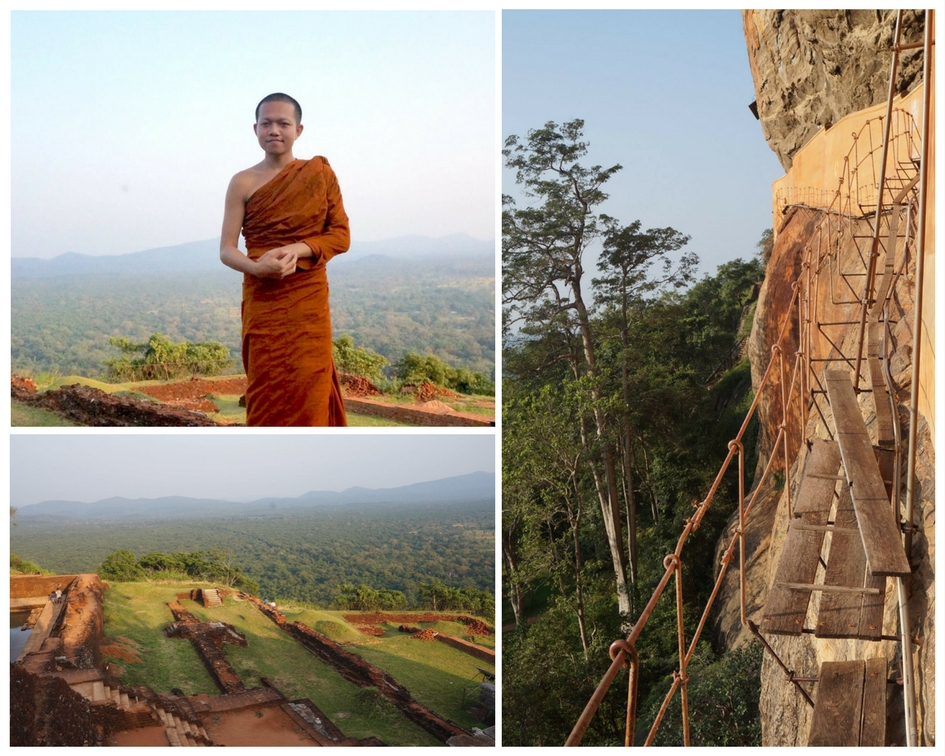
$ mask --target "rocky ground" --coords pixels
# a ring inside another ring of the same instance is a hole
[[[136,391],[149,397],[155,401],[132,396],[111,394],[92,387],[76,384],[41,392],[30,378],[14,375],[11,379],[12,396],[15,401],[47,410],[83,426],[152,426],[169,427],[218,426],[232,424],[214,421],[205,414],[219,412],[213,396],[242,396],[246,389],[246,376],[211,379],[202,378],[136,387]],[[445,425],[488,426],[495,421],[487,416],[455,411],[439,399],[458,399],[460,395],[427,382],[407,387],[402,402],[380,401],[381,391],[369,381],[360,377],[343,375],[341,379],[349,412],[372,415],[410,424],[438,426]]]

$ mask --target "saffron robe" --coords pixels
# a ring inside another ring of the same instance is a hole
[[[246,397],[248,426],[347,426],[340,384],[333,360],[328,284],[325,266],[329,259],[347,250],[350,242],[349,226],[336,176],[324,157],[315,157],[310,160],[295,160],[251,195],[246,204],[242,230],[249,258],[256,259],[271,249],[303,241],[313,250],[313,258],[299,258],[296,272],[280,280],[244,275],[242,309],[242,358],[248,381]]]

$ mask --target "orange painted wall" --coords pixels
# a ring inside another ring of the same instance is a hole
[[[845,163],[856,135],[868,121],[885,115],[886,104],[881,104],[849,115],[830,128],[819,132],[794,156],[791,170],[772,186],[773,228],[776,236],[784,200],[828,208],[846,172]],[[934,257],[935,241],[935,81],[934,48],[933,44],[931,75],[929,84],[931,93],[930,154],[927,191],[926,236],[924,263],[919,399],[917,406],[929,425],[933,442],[935,437],[935,261]],[[910,114],[921,131],[925,86],[921,85],[909,94],[896,100],[893,106]],[[918,158],[919,154],[907,154],[904,144],[900,141],[899,154],[889,154],[888,164]],[[862,197],[875,196],[875,190],[859,180]],[[871,154],[878,171],[882,151],[877,149]],[[861,168],[860,175],[867,176],[869,171]]]

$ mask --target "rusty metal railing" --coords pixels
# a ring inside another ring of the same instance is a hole
[[[906,268],[915,235],[907,221],[900,236],[896,230],[886,239],[881,228],[889,223],[890,207],[883,199],[889,183],[894,185],[897,203],[909,203],[907,218],[925,218],[925,201],[921,191],[917,202],[913,176],[920,164],[925,172],[925,144],[910,114],[892,107],[893,87],[885,116],[868,120],[854,136],[836,192],[807,192],[784,198],[783,211],[806,211],[812,201],[830,201],[815,210],[822,214],[811,243],[805,246],[801,268],[767,365],[757,385],[753,401],[704,500],[695,504],[695,513],[687,520],[673,552],[664,558],[664,572],[628,636],[610,645],[611,663],[564,745],[577,746],[621,668],[629,667],[629,683],[624,745],[633,745],[637,714],[639,666],[636,644],[656,606],[670,582],[675,578],[678,668],[644,742],[651,746],[672,698],[680,692],[683,744],[690,746],[688,699],[689,665],[735,553],[739,550],[740,596],[740,621],[761,643],[809,705],[814,703],[801,683],[809,680],[790,671],[747,615],[745,534],[748,519],[777,462],[785,477],[785,507],[792,514],[790,473],[812,410],[818,413],[827,429],[823,389],[818,374],[819,364],[846,361],[858,380],[865,341],[861,331],[874,301],[876,261],[882,253],[890,255],[896,274],[884,296],[887,302]],[[722,557],[718,576],[693,636],[687,646],[683,619],[682,556],[686,541],[699,527],[735,457],[738,461],[738,526]],[[744,436],[764,397],[779,411],[780,419],[767,462],[746,504]],[[825,328],[860,324],[860,334],[852,354],[844,354],[844,345],[828,336]],[[860,262],[855,269],[841,270],[840,249],[853,238]],[[832,310],[859,304],[858,319],[830,320]],[[838,284],[849,290],[853,299],[836,298]],[[899,43],[900,10],[894,42],[894,58],[898,57]],[[869,234],[856,233],[863,222],[872,226]],[[790,325],[797,322],[797,344],[793,343]],[[864,278],[860,287],[854,287],[849,279]],[[881,150],[880,166],[876,166],[875,151]],[[895,262],[902,239],[902,260]],[[823,296],[820,288],[825,282],[830,290]],[[785,357],[789,349],[794,351],[793,361]],[[924,251],[920,244],[917,254],[920,262]],[[788,199],[804,201],[788,205]],[[918,212],[910,211],[918,201]],[[866,254],[860,243],[867,242]]]

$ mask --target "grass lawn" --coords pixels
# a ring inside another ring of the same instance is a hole
[[[442,745],[437,740],[397,712],[362,701],[361,688],[345,680],[331,667],[322,663],[269,620],[250,603],[228,600],[224,606],[208,610],[189,600],[182,600],[186,609],[204,621],[218,620],[228,622],[247,635],[248,647],[226,646],[225,651],[228,660],[248,688],[259,686],[261,677],[266,676],[289,698],[310,698],[350,737],[360,738],[374,735],[390,745]],[[176,593],[189,591],[195,583],[112,583],[105,595],[105,638],[121,637],[131,640],[141,659],[140,663],[111,660],[125,669],[121,680],[128,685],[146,684],[159,693],[178,687],[188,694],[205,693],[216,695],[220,693],[190,643],[180,639],[168,639],[163,636],[163,628],[174,620],[166,602],[177,600]]]
[[[434,711],[466,728],[481,727],[482,723],[465,713],[472,703],[463,704],[463,686],[469,689],[468,700],[476,701],[478,693],[474,690],[482,679],[478,667],[495,673],[494,666],[440,642],[417,640],[398,630],[399,623],[386,622],[379,625],[384,631],[384,636],[368,636],[359,632],[342,617],[349,612],[294,608],[290,605],[279,609],[290,622],[299,621],[341,643],[354,643],[346,647],[374,665],[390,673],[397,682],[405,686],[416,700]],[[413,623],[418,627],[431,629],[488,647],[494,647],[495,636],[469,636],[463,623],[452,621],[440,621],[433,623]]]
[[[471,401],[453,400],[449,400],[444,402],[453,409],[458,412],[486,416],[484,417],[494,418],[496,413],[494,403],[494,397],[470,397]],[[493,402],[492,406],[481,406],[472,399],[489,400]]]
[[[56,414],[43,409],[30,407],[13,401],[11,407],[11,426],[16,427],[81,427],[77,423],[61,418]],[[155,399],[134,390],[134,386],[154,385],[162,382],[152,381],[133,383],[110,384],[78,376],[68,376],[64,378],[59,378],[43,388],[57,388],[78,383],[100,389],[107,393],[130,396],[147,401],[160,403]],[[221,411],[217,413],[207,413],[209,417],[217,422],[246,424],[246,409],[238,405],[239,396],[229,396],[213,395],[212,399]],[[416,427],[411,424],[374,416],[350,413],[346,416],[350,427]]]
[[[288,622],[301,622],[339,643],[359,643],[365,641],[367,637],[341,617],[344,612],[318,610],[320,609],[300,608],[288,605],[279,607],[279,611],[285,615]]]
[[[217,413],[208,413],[209,417],[218,422],[246,424],[246,409],[239,406],[239,396],[227,396],[213,395],[211,398],[221,411]],[[374,416],[347,413],[347,419],[350,427],[415,427],[410,424]]]
[[[347,413],[347,419],[350,427],[418,427],[411,424],[390,419],[369,415],[363,415],[351,413]]]
[[[477,667],[494,673],[494,666],[440,642],[415,639],[407,634],[396,632],[396,636],[385,634],[380,643],[354,646],[348,648],[376,666],[390,673],[397,682],[405,686],[416,700],[445,717],[468,729],[483,724],[465,712],[478,701],[478,684],[482,679]],[[464,688],[467,688],[467,701],[464,705]],[[423,623],[420,627],[430,626]]]
[[[463,395],[457,398],[443,398],[437,399],[457,412],[481,415],[491,417],[495,417],[495,397],[487,395]],[[371,401],[387,404],[410,406],[415,402],[412,394],[380,394],[382,395],[369,397]],[[485,401],[492,404],[487,407],[481,406]],[[418,409],[423,405],[417,405]]]
[[[246,420],[246,412],[245,408],[239,406],[240,395],[219,395],[213,394],[209,397],[219,409],[219,413],[208,413],[208,417],[218,422],[223,422],[245,424]]]
[[[111,583],[104,600],[105,618],[104,631],[106,638],[127,638],[133,642],[141,662],[134,663],[112,658],[113,662],[126,670],[120,679],[127,685],[147,685],[157,692],[166,692],[175,687],[179,688],[189,695],[204,693],[218,695],[219,691],[190,642],[163,637],[163,628],[175,620],[166,603],[175,600],[175,593],[189,590],[190,586],[174,584],[122,583]]]
[[[259,685],[261,676],[270,678],[279,690],[290,698],[308,697],[348,736],[361,738],[373,735],[390,745],[443,745],[431,735],[408,720],[396,709],[392,711],[363,701],[360,687],[347,681],[331,667],[321,662],[268,619],[250,603],[229,601],[221,608],[205,609],[190,601],[184,602],[187,609],[203,620],[219,620],[231,623],[247,636],[249,647],[226,646],[226,656],[248,688]]]
[[[138,386],[157,385],[163,382],[154,380],[150,381],[113,383],[93,379],[78,375],[70,375],[55,378],[47,385],[42,385],[38,384],[39,390],[53,389],[57,389],[68,385],[79,384],[99,389],[107,393],[114,393],[123,391],[130,392],[134,392]]]
[[[16,401],[11,401],[11,426],[16,427],[77,427],[76,423],[61,417],[47,410],[22,404]]]

